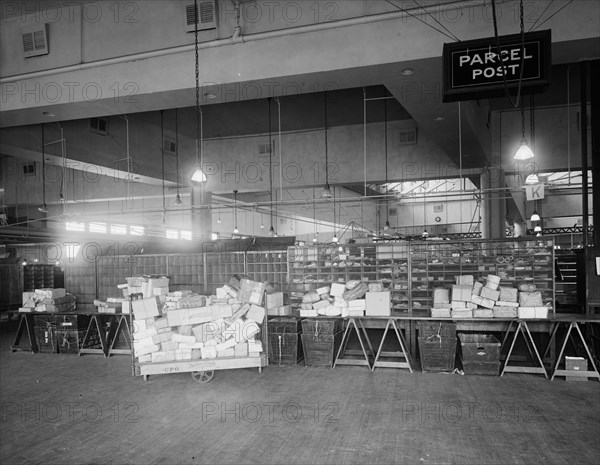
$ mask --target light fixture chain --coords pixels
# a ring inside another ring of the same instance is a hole
[[[195,26],[194,30],[195,44],[195,98],[197,117],[197,123],[199,123],[200,115],[200,99],[199,95],[200,91],[199,80],[199,55],[198,32],[198,26],[199,16],[198,5],[197,0],[194,0],[194,10]],[[200,142],[200,124],[197,124],[196,131],[197,136],[196,139],[196,148],[197,162],[200,166],[200,149],[201,151]]]

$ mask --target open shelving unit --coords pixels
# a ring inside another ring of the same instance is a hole
[[[388,244],[320,245],[316,246],[292,247],[288,249],[288,266],[291,303],[296,307],[301,303],[302,296],[308,291],[337,282],[346,282],[350,280],[360,280],[364,282],[380,282],[392,292],[392,308],[394,314],[410,313],[428,315],[433,303],[433,290],[438,287],[449,288],[454,284],[456,275],[473,275],[475,279],[484,279],[490,274],[501,276],[501,285],[515,287],[524,282],[535,284],[542,295],[544,303],[550,303],[553,312],[555,291],[554,278],[554,240],[510,240],[498,241],[472,240],[468,242],[434,240]]]

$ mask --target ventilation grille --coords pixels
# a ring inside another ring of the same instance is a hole
[[[433,212],[437,213],[442,212],[443,212],[443,204],[434,204],[433,207]]]
[[[406,128],[400,129],[399,134],[399,145],[413,145],[417,143],[417,128],[415,127],[413,128]]]
[[[389,206],[388,211],[389,216],[397,216],[398,211],[396,207],[390,207]]]
[[[258,151],[259,155],[267,155],[271,152],[272,148],[272,147],[269,143],[265,143],[263,144],[259,144],[258,147]]]
[[[107,135],[108,133],[108,119],[104,118],[91,118],[90,121],[90,131],[101,135]]]
[[[171,138],[167,137],[164,137],[163,142],[163,150],[165,154],[174,155],[176,155],[177,151],[177,145],[175,141]]]
[[[22,36],[24,57],[28,58],[36,56],[45,55],[49,53],[47,28],[47,24],[43,24],[41,25],[27,26],[22,28]]]
[[[214,0],[206,0],[204,1],[199,1],[198,4],[199,13],[198,30],[205,30],[217,28],[216,17],[216,9]],[[194,3],[186,5],[185,18],[186,32],[195,32],[195,27],[196,19],[198,15]]]
[[[22,166],[24,176],[31,176],[35,175],[35,164],[33,163],[27,163]]]

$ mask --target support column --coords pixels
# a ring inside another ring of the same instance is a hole
[[[497,166],[483,171],[480,178],[481,182],[481,187],[484,192],[481,201],[482,231],[483,238],[490,239],[502,239],[506,237],[506,206],[504,190],[505,186],[504,171]]]
[[[593,188],[592,201],[592,216],[594,223],[594,235],[593,244],[595,248],[600,248],[600,223],[597,222],[600,217],[600,114],[600,90],[598,84],[591,86],[591,145],[592,154],[591,158],[592,168],[592,184]],[[591,62],[591,73],[590,82],[600,82],[600,60],[595,60]]]
[[[204,191],[202,186],[192,185],[191,192],[191,202],[192,206],[191,215],[191,225],[193,238],[196,240],[207,241],[211,241],[212,227],[212,214],[210,209],[205,207],[211,204],[212,200],[212,193]]]

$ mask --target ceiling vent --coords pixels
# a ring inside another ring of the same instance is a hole
[[[203,1],[198,1],[197,5],[199,10],[198,31],[203,30],[214,29],[217,27],[216,14],[216,9],[215,0],[205,0]],[[186,32],[194,32],[196,19],[198,13],[195,9],[194,3],[186,5],[185,13],[185,22]]]
[[[103,135],[107,135],[108,133],[108,119],[104,118],[91,118],[90,121],[90,131],[97,134]]]
[[[40,25],[26,26],[22,28],[22,37],[24,57],[28,58],[36,56],[45,55],[49,53],[48,38],[48,29],[47,24],[38,24]]]
[[[417,143],[417,127],[411,128],[403,128],[399,130],[399,145],[413,145]]]

